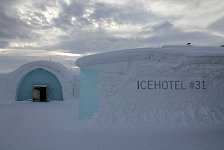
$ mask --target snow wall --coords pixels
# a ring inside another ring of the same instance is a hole
[[[4,74],[0,74],[0,103],[11,103],[16,102],[17,98],[18,91],[18,87],[19,87],[21,82],[27,74],[37,69],[42,69],[47,71],[53,74],[59,81],[61,85],[63,94],[63,100],[66,101],[77,101],[77,105],[78,105],[78,101],[77,100],[79,97],[79,76],[74,74],[69,70],[61,64],[57,63],[58,62],[46,61],[35,61],[26,64],[20,67],[16,70],[10,73]]]
[[[177,123],[183,124],[188,123],[210,123],[219,122],[224,120],[224,49],[215,47],[171,46],[173,47],[165,46],[161,48],[150,48],[126,50],[107,53],[98,54],[81,58],[75,63],[81,68],[80,109],[79,115],[80,119],[95,118],[98,122],[117,123],[144,124],[146,125],[154,123],[176,124]]]

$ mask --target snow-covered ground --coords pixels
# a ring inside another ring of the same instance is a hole
[[[90,121],[79,122],[75,120],[75,104],[71,102],[62,102],[36,103],[29,102],[27,103],[1,104],[0,107],[0,150],[138,150],[215,150],[224,150],[224,123],[222,122],[216,124],[204,126],[198,125],[180,126],[166,127],[166,123],[157,127],[131,126],[125,125],[117,127],[115,122],[112,124],[105,125]]]
[[[12,80],[5,80],[6,78],[11,79],[17,79],[21,69],[8,74],[0,75],[2,83],[0,87],[2,95],[0,98],[0,150],[224,150],[224,97],[223,93],[224,85],[224,56],[223,49],[219,48],[215,49],[211,48],[196,48],[190,47],[179,50],[178,49],[171,49],[164,47],[159,52],[152,50],[145,49],[124,51],[95,55],[81,59],[78,63],[80,67],[90,67],[90,72],[83,72],[89,76],[92,81],[91,66],[94,63],[98,72],[92,72],[101,75],[93,83],[97,83],[98,89],[95,96],[99,96],[99,104],[97,100],[96,107],[100,106],[99,110],[94,112],[91,119],[79,120],[76,118],[81,115],[82,109],[88,112],[93,101],[95,98],[90,95],[85,103],[87,107],[81,107],[83,99],[78,100],[79,93],[74,101],[68,101],[74,99],[71,95],[62,102],[56,102],[52,101],[47,103],[21,102],[16,102],[14,98],[10,98],[5,95],[11,96],[16,94],[16,90],[17,84]],[[165,90],[155,90],[151,87],[149,88],[143,87],[148,81],[148,86],[152,85],[150,80],[157,81],[176,81],[185,85],[182,91],[175,84],[175,90],[172,88]],[[75,91],[79,92],[79,72],[77,72],[77,80],[74,82],[77,86]],[[199,87],[191,88],[191,83],[200,83]],[[84,95],[91,93],[91,88],[83,91]],[[65,71],[58,67],[61,72],[65,73],[64,77],[68,78]],[[108,65],[103,66],[106,61]],[[34,65],[39,64],[35,61]],[[92,82],[86,82],[91,85]],[[7,103],[11,100],[12,103]]]

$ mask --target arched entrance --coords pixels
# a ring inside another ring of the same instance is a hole
[[[55,75],[48,71],[44,69],[40,68],[36,69],[35,69],[25,75],[18,86],[17,91],[17,101],[31,100],[34,101],[50,101],[52,100],[61,101],[63,100],[63,96],[62,87],[59,81]]]

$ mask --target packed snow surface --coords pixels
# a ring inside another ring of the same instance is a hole
[[[118,127],[112,124],[105,126],[100,126],[90,121],[84,122],[77,122],[74,118],[74,103],[67,102],[31,103],[0,104],[0,149],[3,150],[138,150],[215,150],[224,150],[224,124],[222,123],[211,126],[203,126],[173,127],[165,127],[161,128],[157,127],[151,128],[134,126],[130,127],[125,125]]]
[[[99,111],[93,115],[91,119],[83,120],[77,120],[79,107],[77,99],[73,102],[71,96],[63,102],[36,103],[30,102],[16,102],[14,96],[16,89],[16,85],[13,80],[10,82],[4,79],[14,79],[18,82],[17,75],[24,71],[23,67],[11,73],[1,75],[0,78],[4,86],[0,86],[1,92],[4,91],[0,99],[0,150],[137,150],[224,150],[224,97],[223,93],[224,85],[224,56],[223,49],[219,48],[214,49],[211,47],[204,48],[184,47],[168,47],[170,46],[159,49],[138,49],[95,55],[88,57],[81,58],[77,63],[80,67],[91,67],[96,70],[99,75],[98,84]],[[169,89],[170,90],[144,90],[144,86],[138,89],[136,82],[151,81],[155,82],[162,81],[169,81],[173,80],[183,82],[187,89],[181,91]],[[205,89],[202,88],[193,90],[186,86],[194,80],[206,85]],[[46,62],[31,63],[35,66],[38,64],[45,66]],[[70,79],[67,73],[63,72],[66,78],[66,80]],[[2,104],[9,101],[14,102],[10,104]]]
[[[132,49],[92,55],[84,57],[78,60],[77,63],[81,68],[81,82],[82,84],[80,102],[84,102],[80,112],[85,116],[92,107],[92,112],[97,112],[92,116],[100,122],[105,123],[114,122],[122,124],[124,123],[133,124],[141,124],[147,126],[154,124],[167,124],[165,125],[180,124],[184,125],[191,124],[213,124],[224,121],[224,97],[223,93],[224,85],[224,49],[217,47],[172,46],[165,46],[161,48],[152,48]]]
[[[194,57],[203,56],[203,57],[210,56],[208,57],[215,56],[224,56],[224,48],[220,47],[199,46],[195,46],[173,45],[166,45],[159,48],[140,48],[123,50],[108,52],[104,53],[100,53],[92,55],[82,57],[76,61],[76,65],[80,67],[92,66],[92,65],[108,63],[120,62],[124,61],[135,60],[141,60],[148,58],[149,55],[152,55],[161,54],[170,56]]]

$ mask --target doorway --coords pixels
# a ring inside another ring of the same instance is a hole
[[[48,92],[47,92],[48,90],[47,85],[34,85],[33,88],[33,99],[32,97],[33,102],[47,102],[48,100]]]

